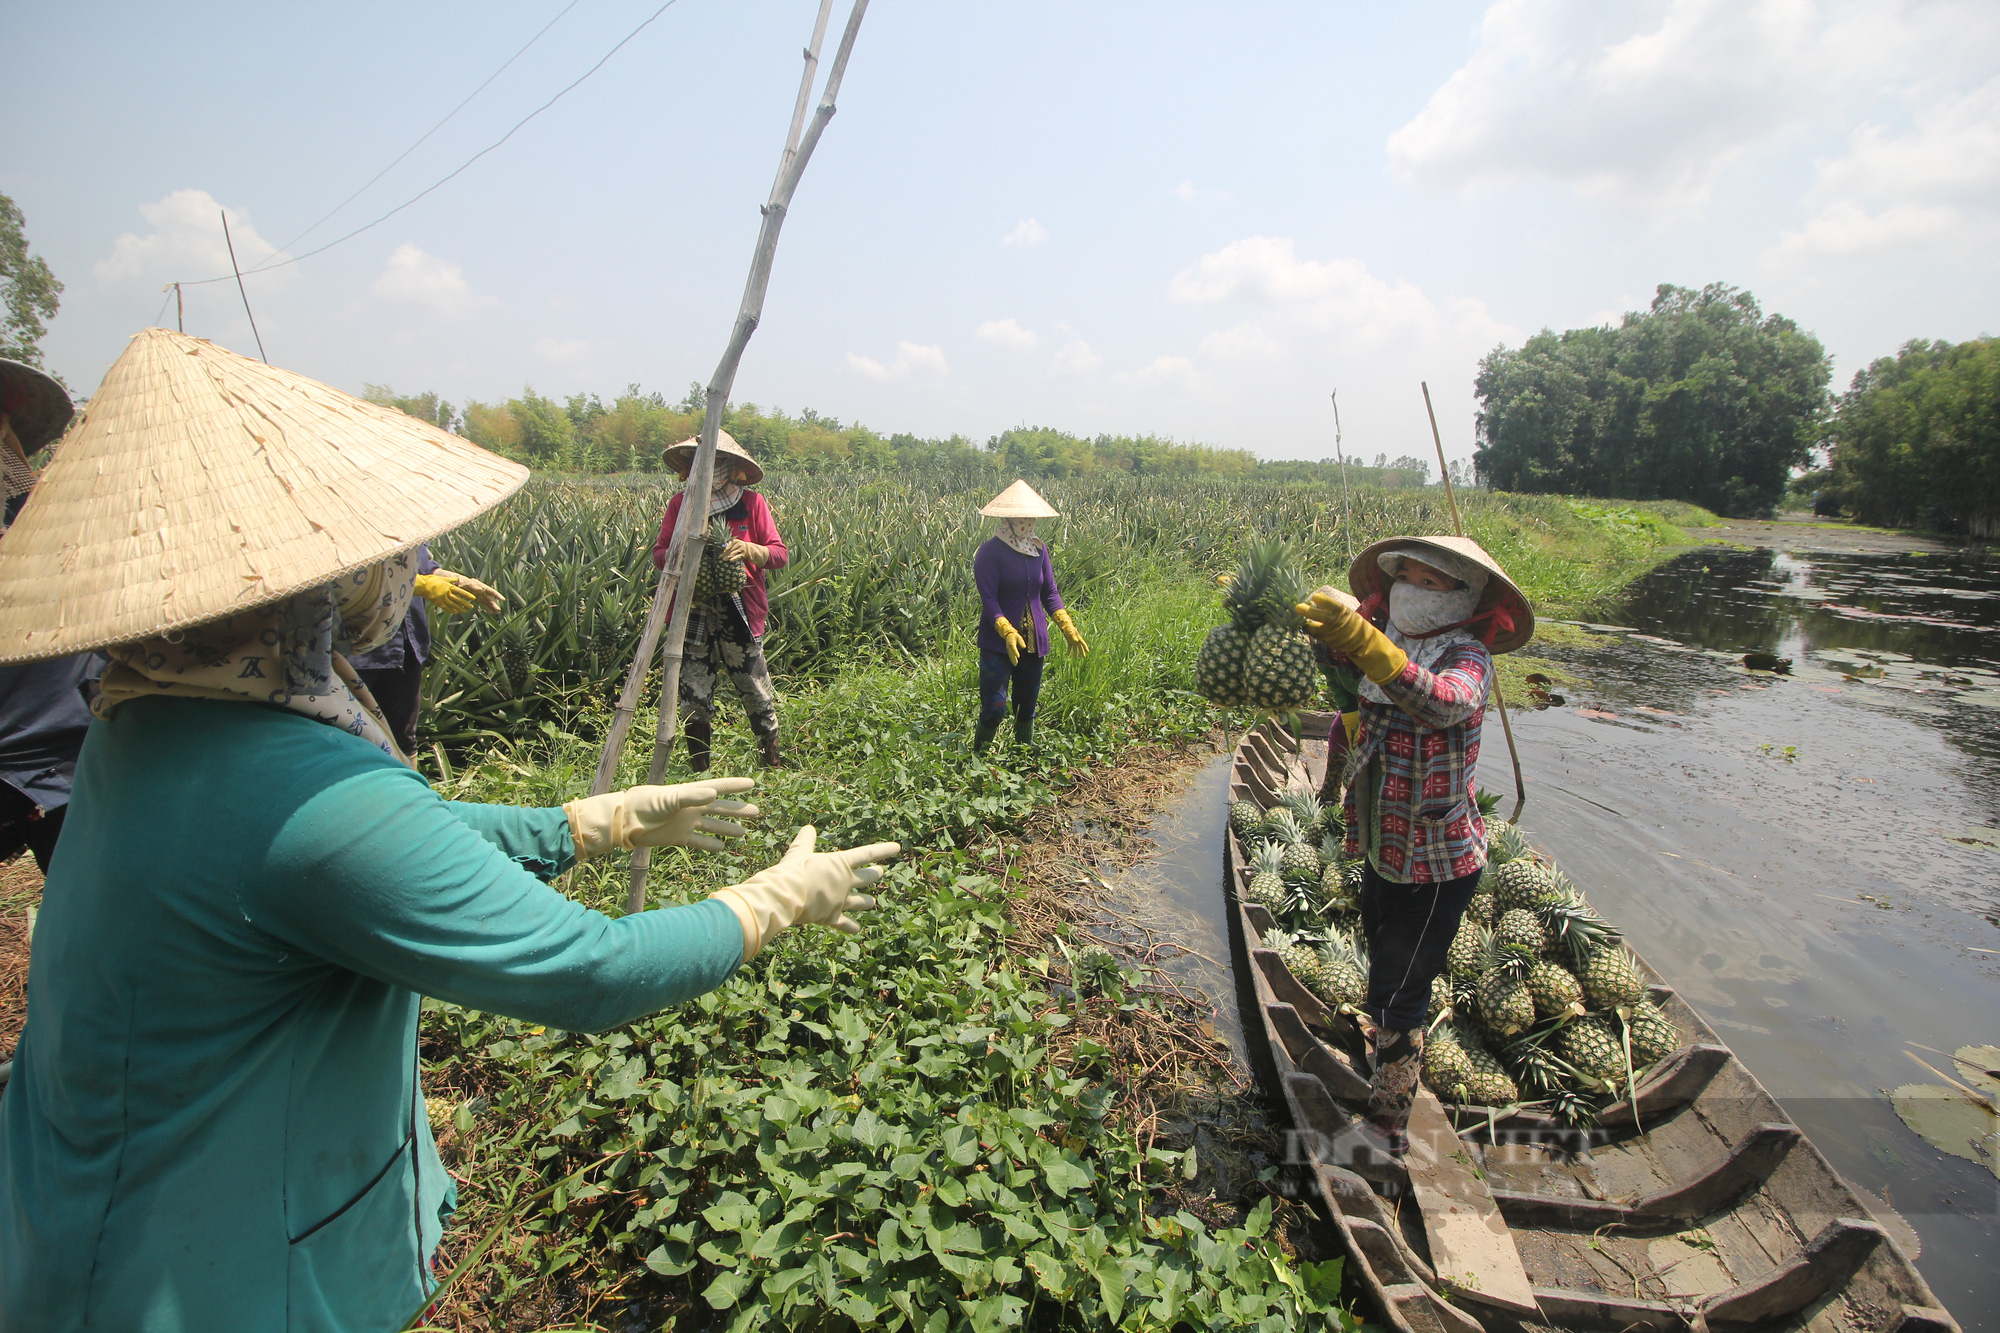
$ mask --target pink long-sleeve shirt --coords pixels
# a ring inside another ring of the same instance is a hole
[[[748,580],[741,594],[743,608],[751,635],[760,637],[765,633],[769,601],[765,572],[783,568],[789,561],[788,550],[779,533],[767,501],[758,492],[745,490],[738,505],[723,515],[733,537],[768,547],[771,561],[764,568],[746,561]],[[662,567],[671,542],[685,492],[674,495],[668,505],[652,555],[656,570]]]

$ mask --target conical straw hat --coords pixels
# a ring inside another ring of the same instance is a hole
[[[72,418],[74,410],[69,397],[58,381],[47,373],[19,361],[0,359],[0,410],[10,413],[10,424],[25,453],[32,454],[60,436]]]
[[[1489,649],[1496,654],[1512,651],[1529,643],[1535,630],[1532,606],[1497,561],[1472,539],[1453,536],[1393,537],[1370,544],[1354,559],[1350,572],[1350,585],[1355,595],[1364,599],[1379,592],[1385,596],[1393,577],[1384,566],[1393,562],[1384,557],[1406,553],[1460,579],[1475,569],[1485,574],[1485,586],[1475,608],[1475,616],[1503,607],[1513,622],[1511,629],[1496,630]]]
[[[726,456],[745,466],[750,475],[746,484],[753,485],[761,481],[764,475],[761,465],[725,431],[718,430],[718,470],[722,467],[720,459]],[[670,468],[691,467],[699,442],[698,437],[682,441],[663,450],[663,459]]]
[[[137,335],[112,367],[0,545],[0,664],[44,659],[155,636],[291,595],[408,549],[493,507],[523,485],[529,470],[415,418],[172,331],[150,327]]]
[[[1061,516],[1052,506],[1024,480],[1017,480],[977,512],[984,516],[1000,518],[1040,518]]]

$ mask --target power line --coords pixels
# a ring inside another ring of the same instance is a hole
[[[268,358],[261,343],[261,334],[258,332],[242,281],[241,271],[236,266],[236,262],[225,209],[220,211],[222,224],[234,274],[249,322],[259,349],[260,357],[268,366]]]
[[[370,230],[423,199],[464,172],[482,158],[505,144],[518,131],[592,76],[614,55],[679,0],[666,0],[663,4],[619,41],[585,72],[519,121],[502,136],[435,183],[370,222],[310,251],[278,262],[268,262],[246,271],[250,275],[276,270],[320,254]],[[214,278],[188,281],[183,285],[202,285],[231,280],[233,275],[222,275]]]
[[[447,123],[524,54],[582,0],[570,0],[569,4],[563,9],[448,113],[396,158],[345,199],[290,240],[278,247],[279,251],[287,250],[341,211],[385,176]]]

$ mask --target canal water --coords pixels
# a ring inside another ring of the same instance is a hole
[[[1978,1163],[1937,1150],[1901,1123],[1886,1094],[1902,1084],[1939,1082],[1912,1055],[1952,1073],[1949,1051],[2000,1042],[2000,560],[1974,554],[1864,555],[1708,547],[1689,552],[1652,573],[1575,646],[1533,648],[1573,678],[1554,687],[1563,706],[1512,713],[1527,781],[1523,827],[1719,1031],[1846,1177],[1893,1202],[1922,1238],[1921,1271],[1967,1330],[2000,1330],[2000,1180]],[[1145,904],[1155,927],[1201,952],[1174,967],[1218,1002],[1217,1028],[1243,1050],[1219,879],[1227,759],[1217,759],[1152,827],[1161,853],[1115,879],[1117,897]],[[1509,789],[1500,732],[1490,717],[1481,785]],[[1789,676],[1751,670],[1740,664],[1747,652],[1792,659]]]

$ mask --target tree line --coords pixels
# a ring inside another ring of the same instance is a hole
[[[1890,526],[1914,526],[1989,539],[2000,537],[2000,338],[1986,337],[1955,344],[1936,340],[1911,340],[1893,357],[1880,358],[1858,373],[1834,410],[1830,467],[1808,479],[1848,512],[1865,521]]]
[[[1017,427],[992,436],[981,445],[961,434],[941,438],[880,433],[860,423],[845,423],[807,408],[795,414],[744,402],[726,408],[723,427],[761,463],[797,469],[884,468],[921,464],[960,465],[1034,478],[1084,477],[1105,474],[1252,477],[1268,481],[1338,481],[1337,460],[1264,462],[1247,450],[1180,442],[1150,434],[1082,436],[1047,427]],[[363,396],[465,436],[483,447],[547,470],[586,474],[661,472],[663,449],[698,433],[703,405],[702,387],[694,383],[677,402],[633,384],[608,403],[588,392],[550,399],[526,387],[520,396],[495,403],[468,402],[462,411],[434,392],[400,395],[389,386],[370,384]],[[1431,473],[1421,458],[1381,454],[1372,464],[1348,463],[1349,482],[1394,487],[1428,484]]]

